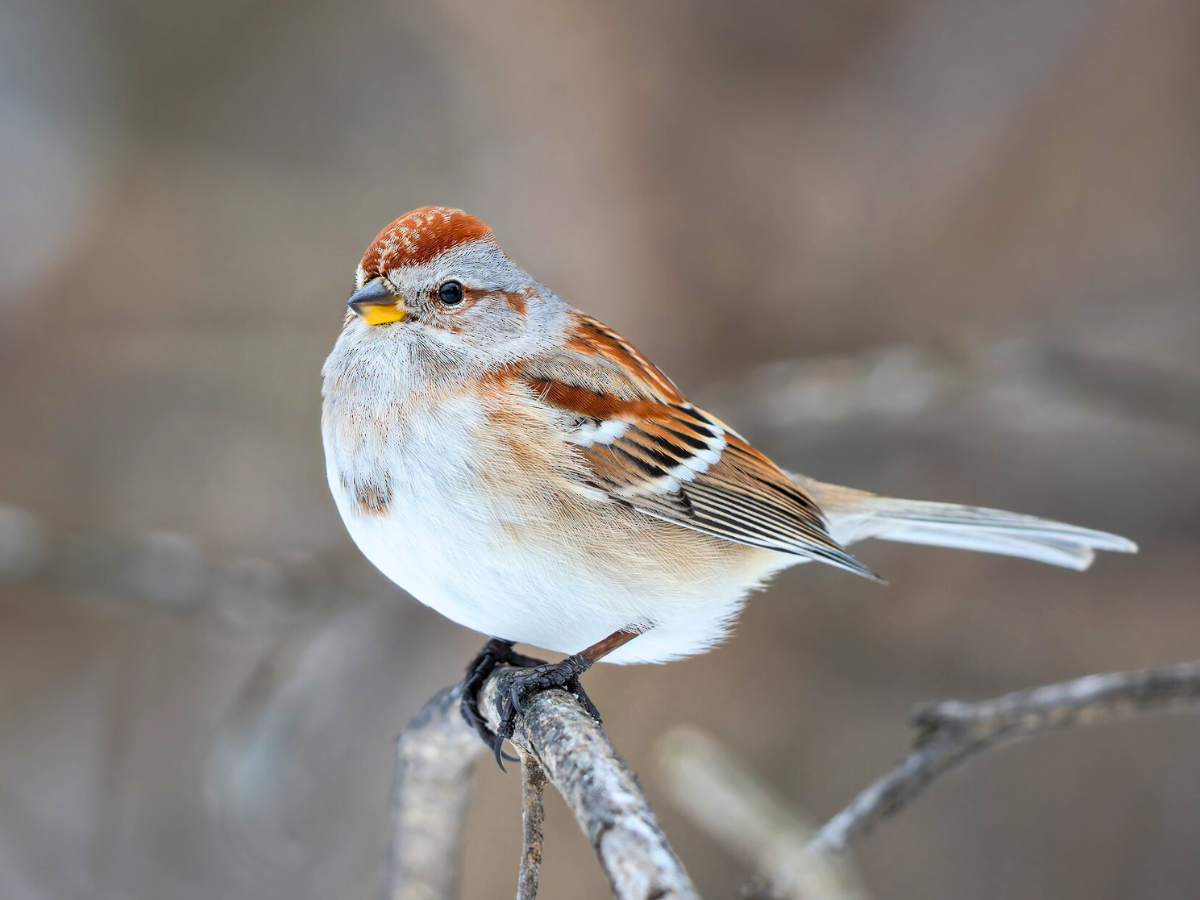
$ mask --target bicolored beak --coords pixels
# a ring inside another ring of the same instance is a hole
[[[371,325],[385,324],[404,321],[407,311],[403,300],[395,294],[383,277],[376,277],[366,283],[349,298],[347,305],[358,316]]]

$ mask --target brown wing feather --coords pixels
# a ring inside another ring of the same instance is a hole
[[[563,352],[530,363],[523,373],[527,385],[542,401],[560,412],[592,475],[589,485],[635,510],[701,532],[742,543],[818,559],[870,577],[877,577],[830,538],[824,517],[814,500],[764,455],[714,417],[691,405],[673,383],[628,343],[593,319],[581,317]]]

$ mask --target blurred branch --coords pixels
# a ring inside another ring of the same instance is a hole
[[[296,556],[281,563],[250,557],[222,559],[207,553],[197,541],[177,533],[157,532],[133,539],[100,533],[80,537],[50,533],[32,512],[0,504],[0,583],[28,583],[91,596],[135,600],[176,613],[211,617],[217,624],[243,631],[273,628],[298,615],[320,614],[394,595],[396,589],[353,556],[346,566],[328,557]]]
[[[1051,421],[1062,428],[1064,418],[1039,413],[1067,408],[1105,413],[1129,420],[1200,433],[1200,380],[1188,373],[1107,358],[1056,345],[1010,341],[970,351],[897,344],[850,356],[778,361],[759,366],[701,392],[705,401],[719,408],[738,409],[740,427],[753,431],[782,431],[863,419],[914,424],[961,406],[986,409],[990,421]]]
[[[692,728],[675,728],[664,737],[660,750],[661,763],[673,801],[706,833],[763,877],[764,881],[751,883],[742,891],[742,900],[865,900],[866,894],[847,857],[809,851],[808,845],[816,829],[811,822],[779,797],[778,792],[762,782],[747,766],[709,736]]]
[[[386,894],[387,900],[450,900],[456,895],[460,840],[471,793],[470,770],[476,758],[486,749],[478,737],[462,720],[458,712],[461,690],[457,687],[443,691],[427,702],[397,739],[397,766],[391,812]]]
[[[1120,413],[1128,418],[1171,427],[1181,427],[1200,433],[1200,380],[1188,373],[1161,369],[1144,363],[1106,359],[1062,347],[1047,346],[1036,349],[1035,367],[1045,381],[1055,384],[1068,394]]]
[[[974,755],[1055,729],[1101,723],[1152,712],[1200,712],[1200,661],[1152,669],[1095,675],[977,702],[942,701],[916,707],[912,721],[918,732],[911,752],[900,765],[868,787],[850,805],[824,825],[809,844],[810,851],[827,852],[843,851],[851,839],[865,832],[879,820],[903,809],[937,778]]]

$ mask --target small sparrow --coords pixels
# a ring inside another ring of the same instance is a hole
[[[1011,555],[1080,570],[1087,568],[1096,550],[1135,552],[1134,543],[1111,534],[993,509],[888,498],[787,473],[719,419],[690,403],[670,379],[612,329],[569,305],[506,257],[486,224],[458,209],[431,207],[413,210],[384,228],[362,256],[341,334],[323,369],[322,432],[330,487],[350,535],[369,560],[398,585],[451,620],[492,637],[468,670],[463,712],[498,753],[523,702],[539,690],[563,686],[593,710],[578,677],[601,658],[616,664],[662,662],[706,651],[727,635],[748,594],[781,569],[813,559],[875,580],[875,575],[843,548],[869,537]],[[503,727],[494,735],[480,717],[476,693],[491,669],[506,663]],[[516,640],[573,656],[551,666],[512,652]]]

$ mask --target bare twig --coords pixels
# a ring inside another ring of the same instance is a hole
[[[543,799],[546,776],[539,762],[529,753],[521,750],[522,791],[522,818],[523,844],[520,862],[516,900],[536,900],[542,858],[544,810]]]
[[[397,767],[391,813],[386,894],[387,900],[451,900],[456,896],[460,836],[470,800],[470,770],[475,760],[486,749],[475,733],[464,724],[458,711],[460,688],[444,689],[427,703],[397,739]]]
[[[977,703],[948,701],[922,705],[914,711],[913,722],[918,730],[914,748],[901,764],[867,788],[845,809],[823,826],[809,845],[812,850],[826,852],[843,850],[851,839],[871,828],[879,819],[903,809],[936,778],[976,754],[1056,728],[1103,723],[1133,715],[1154,712],[1200,711],[1200,661],[1152,669],[1096,675],[1010,694]]]
[[[675,803],[704,831],[757,872],[764,880],[743,891],[742,896],[775,900],[863,900],[867,895],[846,857],[808,851],[807,847],[816,826],[763,783],[747,766],[709,736],[692,728],[675,728],[664,739],[660,751],[668,788]]]

